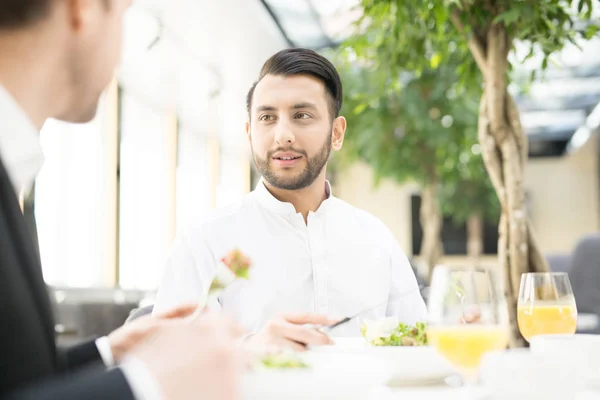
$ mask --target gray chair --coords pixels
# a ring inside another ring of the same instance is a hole
[[[555,272],[569,272],[571,268],[572,262],[572,254],[551,254],[546,257],[549,267],[550,271]]]
[[[131,303],[119,304],[99,302],[81,303],[76,303],[64,302],[55,306],[57,311],[56,316],[56,326],[57,340],[60,345],[68,346],[95,337],[105,336],[119,327],[122,326],[136,305]]]
[[[427,282],[418,272],[418,270],[414,263],[414,260],[409,259],[410,265],[411,263],[411,268],[415,276],[420,292],[421,295],[425,302],[427,302],[428,291],[429,287],[428,288]]]
[[[126,319],[125,324],[126,324],[141,317],[151,314],[153,310],[153,305],[148,305],[143,307],[137,308],[131,311],[129,317]]]
[[[583,313],[590,313],[600,316],[600,232],[583,238],[577,245],[572,255],[572,263],[569,272],[569,276],[577,304],[578,312]]]

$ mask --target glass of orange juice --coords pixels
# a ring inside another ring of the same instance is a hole
[[[528,341],[534,336],[545,334],[575,334],[577,322],[577,312],[576,303],[567,273],[547,272],[549,273],[528,273],[522,274],[517,309],[517,316],[519,329],[524,338]]]
[[[454,366],[461,375],[464,385],[468,389],[477,381],[481,358],[487,352],[505,350],[509,339],[509,320],[507,307],[500,280],[494,270],[480,267],[464,267],[436,266],[433,272],[428,301],[428,329],[427,333],[430,344]]]

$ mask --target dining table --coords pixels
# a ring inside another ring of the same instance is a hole
[[[551,352],[546,360],[534,357],[529,349],[510,349],[498,352],[484,363],[478,383],[467,389],[462,386],[457,370],[432,347],[379,347],[366,345],[363,338],[346,338],[338,341],[335,345],[314,348],[298,356],[308,364],[307,368],[259,369],[247,374],[243,382],[243,400],[269,400],[282,399],[291,400],[312,399],[335,400],[491,400],[529,400],[539,398],[546,400],[585,400],[600,399],[600,360],[591,364],[582,358],[563,352]],[[581,339],[591,355],[600,353],[600,336],[581,335],[577,337],[577,347],[572,346],[570,353],[575,353]],[[569,345],[557,342],[559,347]],[[551,343],[552,348],[558,347]]]

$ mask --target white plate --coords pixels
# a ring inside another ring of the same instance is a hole
[[[452,366],[430,346],[418,346],[412,347],[390,346],[382,347],[369,345],[363,338],[337,338],[334,346],[322,346],[311,349],[311,353],[357,355],[366,355],[384,368],[388,385],[394,386],[403,385],[421,385],[438,383],[454,373]]]
[[[352,354],[346,354],[304,353],[303,356],[309,365],[311,369],[281,370],[259,370],[247,373],[243,378],[242,385],[242,400],[282,400],[329,399],[362,400],[368,398],[372,390],[385,383],[385,372],[384,365],[368,355]]]

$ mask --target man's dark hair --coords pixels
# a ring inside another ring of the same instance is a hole
[[[248,92],[246,102],[247,110],[250,116],[254,91],[258,83],[267,75],[293,76],[298,75],[307,75],[312,76],[320,80],[324,83],[326,89],[329,102],[329,110],[332,120],[338,116],[342,105],[342,85],[340,77],[337,71],[330,61],[312,50],[300,48],[293,48],[280,51],[267,60],[261,69],[258,80],[254,83]]]
[[[37,22],[49,14],[55,0],[0,0],[0,30],[15,29],[22,28]],[[103,0],[102,3],[108,8],[110,0]]]
[[[11,29],[24,27],[37,21],[47,15],[51,7],[54,0],[0,0],[0,30],[5,29]]]

